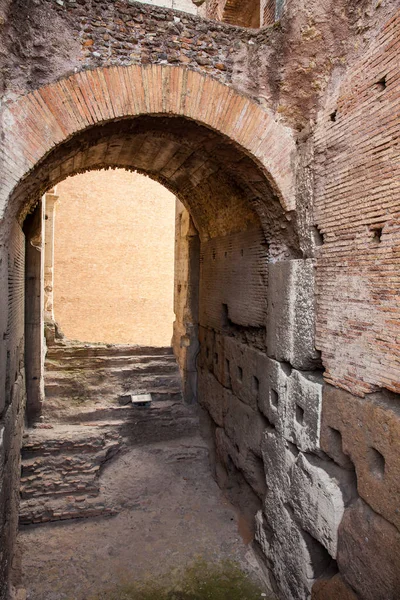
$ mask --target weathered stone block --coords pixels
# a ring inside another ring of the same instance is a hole
[[[325,547],[332,557],[336,559],[337,549],[337,533],[346,505],[356,494],[356,487],[353,474],[335,465],[329,461],[324,461],[311,455],[300,454],[291,471],[291,486],[289,494],[295,517],[299,524]]]
[[[216,454],[220,462],[228,469],[229,467],[229,460],[231,460],[237,469],[241,471],[245,479],[260,500],[264,499],[267,490],[263,462],[259,457],[255,456],[253,452],[246,448],[242,453],[232,441],[228,438],[223,429],[217,427],[216,434]]]
[[[289,504],[281,501],[275,489],[271,489],[267,494],[264,506],[264,510],[267,526],[261,526],[258,518],[257,535],[257,540],[266,556],[269,565],[274,575],[282,597],[286,600],[303,600],[310,597],[312,586],[316,578],[320,576],[327,568],[331,560],[328,554],[322,546],[296,523],[292,510]]]
[[[239,449],[243,453],[246,448],[250,449],[256,456],[261,456],[261,447],[264,433],[269,425],[261,413],[252,409],[237,398],[232,393],[228,403],[228,407],[224,421],[224,428],[227,435]]]
[[[349,586],[344,581],[340,574],[336,574],[336,575],[328,579],[323,578],[316,581],[312,589],[312,593],[311,600],[358,600],[359,598]]]
[[[236,342],[234,338],[230,337],[225,337],[225,358],[230,377],[230,383],[234,394],[244,402],[254,409],[257,409],[257,401],[260,384],[259,373],[266,370],[261,366],[266,357],[260,352],[244,344]]]
[[[285,364],[274,360],[268,357],[265,357],[264,365],[265,369],[260,377],[260,390],[258,398],[258,406],[261,411],[276,428],[278,432],[283,432],[285,414],[286,410],[288,374],[288,370]]]
[[[273,489],[282,497],[286,499],[290,486],[289,473],[297,458],[297,451],[276,432],[268,431],[264,433],[262,444],[262,457],[263,457],[268,489]]]
[[[293,370],[287,382],[287,393],[285,406],[284,423],[284,437],[289,441],[295,444],[300,450],[306,452],[319,450],[320,424],[322,401],[322,376],[316,372],[301,372]]]
[[[216,424],[223,428],[224,424],[224,419],[228,409],[228,406],[231,401],[232,396],[231,392],[222,386],[211,373],[204,371],[200,371],[198,379],[198,385],[199,401],[202,407],[206,409]]]
[[[339,531],[338,556],[338,563],[342,576],[363,600],[398,600],[400,591],[400,533],[395,527],[373,511],[366,503],[360,499],[346,510]]]
[[[216,334],[215,337],[213,362],[213,367],[214,373],[220,383],[227,388],[231,388],[231,379],[230,364],[227,347],[228,343],[231,338],[222,335]]]
[[[356,469],[358,490],[359,494],[372,508],[399,528],[400,524],[399,499],[400,495],[400,406],[397,399],[384,394],[372,394],[362,399],[326,384],[323,395],[322,427],[322,449],[335,460],[341,452],[350,457]],[[332,430],[340,433],[332,437]]]
[[[211,330],[207,328],[199,326],[199,332],[200,350],[199,363],[200,367],[208,370],[213,373],[214,367],[215,340],[215,333]]]
[[[267,345],[268,355],[280,361],[288,361],[294,368],[305,369],[313,368],[318,358],[318,353],[315,348],[314,337],[314,264],[312,259],[271,263],[269,267],[269,279],[267,325]]]

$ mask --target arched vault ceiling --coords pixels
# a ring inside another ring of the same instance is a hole
[[[268,243],[286,248],[289,254],[295,253],[296,241],[291,225],[269,183],[257,165],[235,145],[219,134],[183,117],[155,117],[143,116],[132,119],[125,119],[90,128],[61,145],[47,156],[21,183],[16,191],[17,203],[21,206],[26,206],[27,200],[35,201],[47,189],[68,176],[91,169],[124,167],[142,172],[163,184],[180,198],[189,210],[202,237],[207,238],[243,230],[261,220]]]

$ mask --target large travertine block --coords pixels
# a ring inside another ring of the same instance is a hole
[[[339,573],[329,579],[322,578],[322,579],[316,581],[312,589],[312,593],[311,600],[359,600],[359,598],[349,586],[345,582]]]
[[[285,405],[284,424],[284,437],[289,441],[295,444],[302,451],[306,452],[319,450],[320,424],[322,404],[322,376],[316,372],[301,372],[293,370],[287,382],[287,393]]]
[[[266,369],[263,378],[261,379],[262,383],[258,400],[259,409],[265,414],[268,419],[276,428],[279,433],[283,433],[286,411],[288,376],[288,370],[285,364],[266,357]]]
[[[262,454],[266,476],[267,485],[269,489],[273,489],[282,496],[281,497],[286,499],[290,488],[289,472],[295,463],[297,456],[297,451],[285,440],[278,434],[272,431],[268,431],[264,433],[262,444]]]
[[[259,517],[256,527],[257,539],[267,559],[269,565],[274,575],[282,597],[286,600],[303,600],[310,597],[312,587],[314,582],[327,568],[330,562],[330,557],[317,541],[300,528],[293,517],[293,512],[289,504],[282,501],[274,488],[267,493],[264,505],[264,512],[268,525],[262,524]]]
[[[361,399],[326,384],[323,394],[323,403],[321,437],[322,449],[334,459],[343,454],[349,456],[356,469],[358,490],[361,497],[376,511],[400,529],[400,513],[399,508],[400,486],[400,406],[398,400],[383,394],[374,394]]]
[[[245,403],[254,409],[257,409],[257,401],[260,390],[260,373],[266,372],[265,363],[266,356],[259,351],[244,344],[239,343],[232,337],[224,337],[225,357],[225,364],[229,372],[229,378],[233,393]]]
[[[265,419],[261,413],[252,409],[237,398],[235,395],[231,394],[226,415],[224,419],[224,428],[227,435],[239,449],[243,453],[245,449],[249,449],[257,456],[261,456],[261,449],[264,433],[268,425]]]
[[[284,364],[269,358],[265,353],[238,342],[232,337],[224,337],[225,363],[228,367],[230,375],[229,380],[233,393],[244,402],[255,409],[259,408],[272,424],[282,429],[282,418],[284,413],[287,379],[290,369]]]
[[[241,471],[245,479],[258,497],[263,500],[266,493],[266,487],[265,474],[262,460],[258,457],[249,449],[245,448],[241,451],[228,437],[222,428],[217,428],[215,436],[216,448],[216,454],[220,462],[225,465],[227,470],[229,467],[229,460],[231,460],[237,469]]]
[[[278,360],[290,363],[294,368],[303,369],[313,368],[318,358],[318,353],[315,348],[314,335],[314,264],[312,259],[271,263],[269,267],[268,305],[267,320],[267,347],[268,355]]]
[[[226,358],[225,337],[216,333],[214,339],[213,352],[213,364],[212,369],[216,378],[223,386],[227,388],[231,388],[229,365]]]
[[[198,363],[200,367],[208,370],[212,373],[214,370],[215,337],[215,332],[207,328],[199,326],[199,331],[200,354]]]
[[[212,374],[205,370],[199,372],[198,379],[198,387],[199,401],[202,407],[206,409],[216,424],[222,428],[224,425],[224,419],[228,409],[228,406],[233,396],[230,391],[223,387]]]
[[[336,559],[337,549],[337,533],[347,503],[356,496],[356,488],[353,474],[335,465],[329,461],[324,461],[311,455],[300,454],[292,469],[290,477],[291,485],[289,495],[296,519],[301,526],[324,546],[332,557]]]
[[[370,508],[366,503],[360,499],[346,510],[339,530],[338,563],[342,576],[363,600],[398,600],[400,592],[400,534],[398,530]]]

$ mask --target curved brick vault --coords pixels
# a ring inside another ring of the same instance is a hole
[[[4,168],[0,202],[3,212],[7,205],[7,200],[15,186],[41,161],[56,147],[78,133],[96,125],[140,115],[174,115],[193,120],[222,135],[236,145],[257,164],[281,203],[284,210],[289,211],[295,209],[293,160],[295,146],[290,130],[275,120],[270,112],[263,109],[255,102],[213,79],[179,66],[175,67],[155,65],[114,67],[81,72],[39,89],[6,106],[3,118],[4,143],[2,151]]]

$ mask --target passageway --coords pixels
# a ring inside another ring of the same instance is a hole
[[[154,443],[164,442],[166,448],[198,430],[195,411],[200,410],[202,436],[206,439],[211,466],[209,487],[202,491],[217,506],[220,500],[213,492],[213,476],[246,524],[246,540],[252,541],[252,554],[263,566],[261,584],[295,600],[308,596],[316,578],[335,569],[336,533],[331,535],[331,523],[317,532],[293,517],[287,508],[300,502],[289,482],[309,468],[304,454],[318,450],[322,384],[320,357],[314,346],[313,260],[306,257],[311,242],[295,211],[291,155],[293,141],[286,128],[251,100],[195,73],[152,67],[148,69],[97,71],[104,93],[92,97],[86,78],[57,84],[47,97],[60,99],[57,110],[69,106],[56,140],[45,139],[32,166],[14,188],[8,207],[11,248],[23,248],[26,235],[27,258],[25,351],[27,358],[27,416],[34,428],[25,439],[22,522],[77,518],[118,519],[108,481],[124,454],[143,446],[151,455]],[[48,374],[43,382],[41,325],[37,303],[40,293],[37,249],[40,245],[40,197],[68,176],[108,168],[123,168],[143,173],[167,187],[178,199],[175,239],[175,318],[172,346],[177,365],[169,352],[155,357],[151,349],[84,347],[61,340],[56,328],[46,328]],[[155,399],[149,410],[118,402],[121,381],[128,373],[135,381],[122,391],[133,393],[166,391],[167,400]],[[222,521],[217,556],[241,555],[243,548],[232,543],[231,517]],[[158,370],[179,373],[184,404],[167,396],[176,392],[163,383]],[[48,506],[38,501],[34,483],[51,491]],[[215,541],[213,526],[206,534],[206,555]],[[333,482],[338,511],[342,511],[341,489]],[[40,125],[44,107],[31,118]],[[66,395],[50,396],[53,384]],[[92,99],[89,112],[83,109],[89,95]],[[49,486],[43,486],[44,473],[50,474]],[[138,117],[138,101],[144,103]],[[41,525],[56,531],[56,525]],[[267,482],[266,469],[273,480]],[[13,346],[16,359],[20,350]]]
[[[199,560],[216,566],[228,560],[261,589],[267,590],[251,544],[254,538],[254,514],[260,503],[249,485],[233,471],[225,486],[237,507],[220,491],[211,473],[208,420],[196,404],[199,344],[199,309],[217,311],[210,319],[234,335],[239,326],[231,298],[239,271],[248,268],[251,256],[266,257],[267,244],[255,213],[244,204],[241,188],[222,178],[221,167],[213,167],[214,185],[225,198],[224,212],[236,214],[233,224],[212,213],[204,216],[201,195],[198,200],[198,219],[211,229],[201,235],[203,247],[190,212],[176,201],[175,232],[166,226],[170,218],[162,206],[155,211],[150,198],[142,200],[150,213],[149,222],[161,236],[175,238],[175,280],[162,277],[161,251],[172,257],[146,235],[145,214],[140,217],[140,226],[135,230],[135,202],[141,202],[140,195],[123,201],[124,210],[118,220],[118,190],[107,191],[107,176],[116,187],[118,171],[99,171],[99,191],[93,194],[96,171],[90,164],[91,172],[67,180],[50,190],[27,218],[24,228],[29,244],[27,294],[44,287],[44,321],[37,317],[38,305],[27,304],[27,317],[43,334],[28,332],[26,342],[29,356],[42,349],[44,331],[47,345],[41,373],[39,361],[28,389],[27,405],[29,424],[23,439],[18,559],[14,569],[14,584],[26,590],[31,600],[83,600],[122,584],[157,576],[167,579]],[[153,344],[153,339],[165,340],[169,322],[163,306],[174,289],[175,318],[172,347]],[[105,243],[95,246],[96,227],[113,241],[124,235],[126,242],[108,252]],[[153,283],[153,307],[148,314],[138,299],[145,282]],[[221,231],[225,265],[214,272],[205,266],[216,261],[216,243]],[[114,152],[120,157],[123,145],[136,136],[123,125],[123,141],[113,142]],[[41,218],[45,258],[44,281],[40,264],[40,246],[31,245],[39,236]],[[141,241],[143,257],[129,250],[130,237]],[[251,328],[257,344],[262,344],[263,327]],[[136,301],[136,313],[122,312],[127,300]],[[165,161],[180,152],[174,144],[159,166],[165,169]],[[107,141],[107,153],[101,166],[109,166],[111,144]],[[93,196],[90,202],[83,194],[85,185],[89,185]],[[260,286],[266,278],[260,262],[251,268],[261,270]],[[149,401],[141,406],[132,403],[132,397]],[[117,123],[106,135],[120,134]],[[121,284],[119,294],[109,290],[115,277],[114,288]],[[98,276],[92,287],[85,279]],[[100,261],[100,268],[91,271],[90,266]],[[201,277],[203,281],[202,302],[199,297]],[[109,276],[103,284],[101,269]],[[138,273],[129,280],[129,269]],[[170,122],[178,137],[177,123]],[[127,334],[120,330],[125,319]],[[45,389],[39,396],[39,380]],[[139,152],[129,155],[140,161]],[[69,216],[66,205],[72,196]],[[170,202],[169,193],[160,202]],[[199,416],[203,422],[201,437]],[[92,238],[85,244],[84,235]]]
[[[199,559],[212,565],[228,559],[256,579],[254,559],[247,545],[253,538],[245,523],[223,495],[211,477],[207,444],[200,435],[197,410],[182,403],[179,372],[170,348],[153,348],[69,343],[65,340],[48,348],[46,360],[46,393],[41,423],[25,432],[22,459],[20,529],[14,581],[27,590],[30,600],[86,600],[98,593],[116,589],[121,585],[157,577],[171,585],[171,577]],[[151,393],[152,406],[136,408],[122,395],[133,388],[138,394]]]

